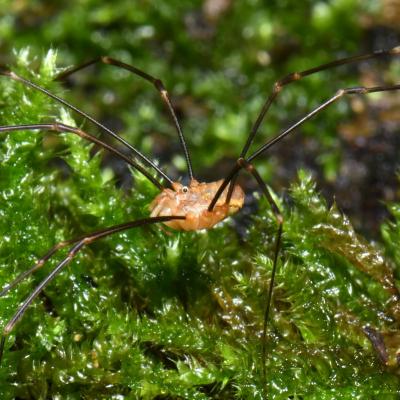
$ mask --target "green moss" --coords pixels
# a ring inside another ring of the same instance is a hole
[[[84,249],[65,271],[52,283],[29,309],[9,338],[0,372],[0,392],[3,398],[116,398],[253,399],[262,398],[263,384],[260,352],[265,292],[271,272],[276,223],[264,199],[260,199],[260,206],[244,239],[239,239],[230,220],[208,232],[167,234],[157,226],[133,230],[109,237]],[[399,319],[391,260],[399,265],[397,245],[399,237],[397,205],[392,206],[395,221],[383,228],[388,255],[356,234],[349,221],[335,206],[329,207],[316,191],[312,178],[303,170],[291,189],[292,207],[280,202],[285,218],[282,258],[278,270],[268,347],[267,386],[271,398],[286,399],[290,396],[312,399],[363,398],[396,398],[399,382],[398,376],[379,362],[377,353],[363,332],[365,325],[375,329],[384,336],[390,363],[394,358]],[[92,155],[92,147],[73,135],[23,131],[2,135],[0,149],[1,172],[0,189],[0,285],[4,286],[57,242],[111,225],[148,216],[147,206],[157,192],[145,179],[134,173],[134,187],[127,191],[117,189],[112,171],[101,169],[101,154]],[[55,120],[73,121],[67,112],[41,95],[15,82],[1,78],[1,124],[47,122]],[[45,268],[0,300],[2,327],[22,300],[66,252],[62,250]],[[41,64],[39,75],[31,72],[27,52],[20,52],[17,71],[59,94],[63,90],[50,81],[55,72],[55,54],[50,51]]]
[[[205,10],[207,1],[170,0],[166,2],[135,0],[116,0],[112,5],[102,0],[71,0],[68,8],[46,1],[35,3],[4,0],[0,47],[4,58],[11,59],[12,49],[30,46],[35,54],[43,54],[51,45],[59,48],[61,65],[73,65],[101,55],[109,55],[133,64],[162,79],[174,95],[178,110],[184,115],[183,124],[192,151],[195,170],[213,167],[223,154],[227,157],[237,157],[249,129],[274,81],[287,73],[313,67],[344,54],[361,53],[371,46],[369,28],[364,28],[361,21],[369,17],[369,2],[308,0],[303,2],[247,0],[236,2],[226,2],[226,11],[209,16]],[[118,118],[123,122],[127,138],[133,143],[140,143],[144,150],[150,151],[152,140],[146,139],[156,132],[170,137],[174,135],[167,118],[149,118],[162,114],[163,106],[156,93],[148,84],[107,66],[94,69],[95,73],[84,75],[75,89],[75,98],[86,98],[86,110],[110,119]],[[344,67],[338,75],[331,73],[315,75],[296,85],[296,90],[289,88],[280,96],[279,104],[273,108],[256,141],[260,145],[266,137],[271,137],[285,125],[332,95],[338,88],[359,84],[359,79],[351,75],[352,69]],[[339,160],[340,150],[335,147],[337,122],[346,116],[348,109],[343,101],[341,108],[335,106],[319,120],[312,129],[304,127],[304,132],[315,136],[319,143],[320,157],[315,161],[326,170],[326,176],[333,180]],[[110,96],[110,88],[115,89],[116,97]],[[360,40],[364,37],[368,38],[364,45]],[[91,97],[92,91],[93,85],[97,89]]]

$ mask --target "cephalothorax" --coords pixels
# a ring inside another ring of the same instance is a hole
[[[400,47],[378,51],[368,54],[340,59],[307,70],[291,73],[273,84],[272,92],[266,99],[258,116],[250,131],[246,142],[231,170],[224,179],[209,183],[199,183],[194,176],[188,149],[179,123],[168,94],[160,80],[135,67],[109,57],[100,57],[65,71],[55,78],[60,80],[92,64],[101,63],[124,69],[152,83],[159,93],[166,106],[178,135],[186,161],[190,184],[186,186],[174,181],[153,162],[115,132],[92,117],[61,98],[33,82],[18,75],[5,66],[0,66],[0,75],[21,83],[45,95],[80,115],[98,127],[103,133],[112,137],[129,151],[129,155],[104,141],[78,128],[56,121],[23,125],[0,126],[0,132],[12,132],[20,130],[66,132],[74,134],[108,151],[137,170],[159,189],[160,193],[150,204],[151,216],[106,228],[76,238],[65,240],[55,245],[29,269],[23,272],[0,292],[2,296],[40,268],[62,248],[69,248],[67,254],[38,285],[22,304],[4,327],[0,343],[0,362],[3,355],[6,339],[23,315],[28,307],[50,282],[71,262],[79,251],[87,245],[110,235],[130,229],[162,222],[171,228],[184,231],[208,229],[240,209],[244,202],[244,192],[236,183],[237,176],[243,170],[247,171],[257,182],[262,193],[270,205],[277,222],[271,277],[267,285],[261,344],[261,358],[264,381],[266,381],[266,348],[267,326],[283,229],[283,217],[267,186],[252,163],[276,143],[283,139],[298,127],[318,113],[345,96],[360,95],[377,92],[400,90],[400,84],[383,86],[342,88],[295,123],[287,128],[249,155],[249,150],[264,118],[271,105],[285,86],[314,73],[342,65],[354,63],[383,56],[394,56],[400,54]],[[157,178],[150,173],[150,169],[157,174]]]
[[[164,223],[172,229],[188,231],[193,230],[209,229],[229,215],[236,213],[243,206],[244,200],[244,193],[240,186],[236,184],[229,202],[227,200],[228,189],[226,188],[219,198],[212,211],[208,210],[210,204],[224,180],[209,183],[199,182],[193,178],[187,187],[178,182],[172,183],[172,189],[166,188],[154,199],[150,206],[151,213],[151,217],[162,216],[185,215],[185,220],[171,220]]]

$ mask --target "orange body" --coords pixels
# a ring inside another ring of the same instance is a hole
[[[150,205],[151,213],[151,217],[160,216],[185,216],[186,220],[172,220],[164,223],[168,226],[174,229],[187,231],[194,230],[206,229],[210,228],[230,215],[237,212],[243,205],[244,201],[244,193],[239,185],[235,185],[229,204],[226,204],[227,189],[225,189],[215,205],[212,211],[208,211],[208,207],[215,195],[224,180],[208,183],[201,183],[193,179],[187,187],[177,182],[173,182],[173,189],[164,189],[153,201]]]

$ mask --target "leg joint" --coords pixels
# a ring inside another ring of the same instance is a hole
[[[251,173],[254,169],[253,165],[245,160],[244,158],[240,157],[237,161],[238,166],[245,169],[249,172]]]
[[[275,215],[278,225],[282,226],[284,222],[284,218],[279,209],[277,208],[279,207],[276,207],[278,211],[278,212],[275,213]]]
[[[91,236],[87,237],[86,236],[83,240],[82,238],[82,243],[85,245],[87,245],[91,243],[95,240],[95,237]]]
[[[282,90],[282,87],[285,82],[283,81],[285,80],[283,80],[279,81],[275,82],[275,83],[273,87],[273,92],[277,94],[278,93]]]
[[[53,130],[56,132],[62,132],[63,128],[63,124],[62,124],[58,122],[54,122],[52,125]]]
[[[112,59],[108,56],[101,56],[100,58],[101,62],[105,63],[106,64],[112,64]]]
[[[156,88],[161,94],[164,98],[165,96],[166,98],[167,92],[161,80],[159,79],[154,79],[153,83]]]

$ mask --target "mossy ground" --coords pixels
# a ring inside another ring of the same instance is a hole
[[[68,90],[50,81],[57,67],[73,65],[101,55],[109,55],[135,65],[163,80],[170,92],[188,140],[196,172],[210,180],[220,178],[239,153],[251,125],[274,81],[287,73],[309,68],[336,58],[399,45],[398,18],[391,8],[392,2],[347,0],[268,1],[252,0],[219,2],[227,9],[208,9],[216,1],[71,0],[67,2],[2,0],[0,14],[0,62],[54,91],[121,132],[128,141],[159,161],[170,175],[181,176],[185,168],[170,121],[156,92],[147,83],[104,65],[76,76]],[[237,216],[208,232],[167,234],[157,226],[117,234],[85,248],[70,266],[36,300],[9,339],[0,373],[0,397],[6,399],[140,399],[256,399],[262,397],[261,335],[265,288],[270,277],[272,250],[276,224],[264,199],[256,199],[250,220],[236,225]],[[256,164],[262,174],[275,190],[286,220],[268,344],[267,376],[270,399],[393,399],[398,397],[399,381],[395,355],[398,347],[398,308],[391,289],[399,274],[400,211],[393,195],[398,164],[398,96],[394,94],[344,100],[318,116]],[[148,182],[102,152],[96,154],[93,148],[75,136],[38,132],[0,133],[0,287],[31,265],[56,242],[111,225],[148,216],[148,204],[157,192]],[[256,137],[259,145],[340,89],[347,86],[399,83],[399,60],[390,59],[332,70],[310,77],[285,89]],[[0,125],[68,120],[72,122],[75,117],[41,95],[0,77]],[[376,202],[394,201],[388,206],[393,217],[381,227],[382,237],[375,245],[355,234],[348,219],[323,199],[315,188],[314,179],[332,185],[340,208],[351,212],[350,220],[370,236],[378,238],[381,216],[376,217]],[[24,298],[64,254],[64,250],[30,280],[0,300],[0,322],[2,327]],[[362,330],[366,325],[381,333],[389,367],[385,367]],[[375,178],[362,181],[357,156],[359,152],[378,162],[366,167]],[[372,199],[373,223],[368,223],[364,206]],[[97,135],[93,126],[76,118],[78,125]],[[314,175],[298,170],[305,165]],[[50,48],[58,50],[57,62]],[[283,188],[290,182],[289,196]]]
[[[230,220],[207,232],[167,233],[156,226],[133,230],[107,238],[84,249],[69,267],[52,283],[29,309],[8,340],[0,376],[1,398],[42,399],[114,398],[251,399],[262,398],[263,384],[260,352],[265,290],[270,276],[276,223],[266,203],[262,198],[244,237],[239,237]],[[398,305],[390,292],[394,282],[391,269],[399,267],[398,243],[400,236],[398,204],[391,207],[394,220],[384,226],[384,247],[370,244],[355,234],[348,219],[333,206],[329,207],[317,192],[311,176],[302,170],[290,190],[292,205],[278,199],[286,220],[268,344],[267,385],[270,398],[279,399],[397,398],[399,382],[395,366],[384,367],[363,331],[365,325],[377,329],[386,340],[389,363],[393,363],[399,322]],[[30,265],[56,242],[111,225],[148,216],[148,203],[158,191],[135,172],[133,188],[126,190],[118,189],[112,169],[102,167],[102,153],[93,154],[92,147],[73,135],[36,132],[16,132],[2,135],[0,150],[1,169],[0,192],[0,283],[2,287]],[[4,78],[1,82],[2,124],[45,122],[52,120],[73,121],[67,112],[44,97]],[[55,54],[50,51],[37,72],[33,74],[27,52],[20,52],[15,70],[57,93],[63,90],[50,80],[55,72]],[[1,300],[2,327],[21,301],[66,252],[61,251],[46,267]]]

